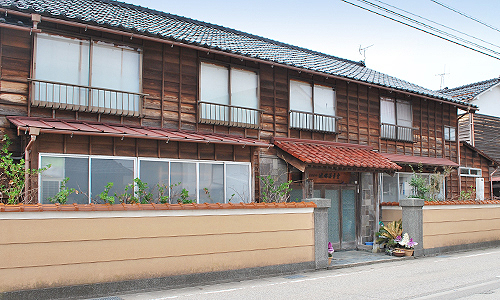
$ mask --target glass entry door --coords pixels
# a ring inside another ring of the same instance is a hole
[[[319,197],[331,199],[331,206],[328,212],[328,239],[333,245],[335,249],[356,249],[356,243],[357,229],[356,222],[357,224],[356,201],[357,197],[356,192],[356,186],[349,186],[315,185],[314,189],[314,197]]]

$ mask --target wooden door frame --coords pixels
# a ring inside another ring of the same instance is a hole
[[[357,184],[315,184],[314,189],[321,189],[321,197],[324,198],[326,189],[334,190],[338,190],[339,192],[338,210],[339,214],[339,241],[338,245],[339,249],[344,250],[342,241],[343,237],[342,228],[343,224],[342,203],[342,194],[343,190],[350,189],[354,190],[355,200],[355,205],[354,209],[355,215],[355,237],[354,244],[352,249],[356,249],[358,245],[360,238],[360,234],[361,216],[360,212],[361,210],[359,190],[359,180]]]

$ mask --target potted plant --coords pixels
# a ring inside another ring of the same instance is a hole
[[[328,245],[328,265],[332,264],[331,263],[334,251],[333,247],[331,242],[329,242]]]
[[[404,251],[404,256],[412,256],[414,251],[414,246],[418,245],[418,243],[413,241],[413,239],[409,237],[409,233],[405,233],[402,238],[399,236],[397,241],[398,245],[402,246]]]
[[[376,243],[379,244],[381,248],[385,248],[386,254],[393,255],[393,250],[397,247],[398,243],[396,242],[397,236],[401,237],[402,233],[402,220],[397,220],[399,221],[394,221],[390,222],[385,225],[381,222],[381,226],[379,230],[376,234]]]

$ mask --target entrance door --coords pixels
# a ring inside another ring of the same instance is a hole
[[[357,218],[356,207],[356,186],[323,186],[315,185],[315,197],[321,197],[333,200],[332,201],[331,206],[328,212],[329,223],[328,232],[328,238],[336,249],[355,249],[357,244],[356,238],[357,234],[356,229],[356,222]]]
[[[342,226],[341,237],[341,248],[345,248],[354,249],[356,246],[356,193],[354,187],[348,188],[341,188],[341,222]]]

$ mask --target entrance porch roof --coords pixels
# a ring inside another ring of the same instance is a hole
[[[286,153],[280,156],[287,161],[287,155],[300,162],[298,169],[304,171],[306,165],[325,166],[337,167],[350,169],[369,170],[373,170],[385,172],[391,172],[401,170],[400,166],[386,158],[379,153],[374,151],[372,147],[367,146],[333,142],[312,140],[284,138],[274,138],[274,145],[279,149]],[[288,160],[291,164],[297,167],[293,164]],[[303,166],[300,166],[301,162]]]

